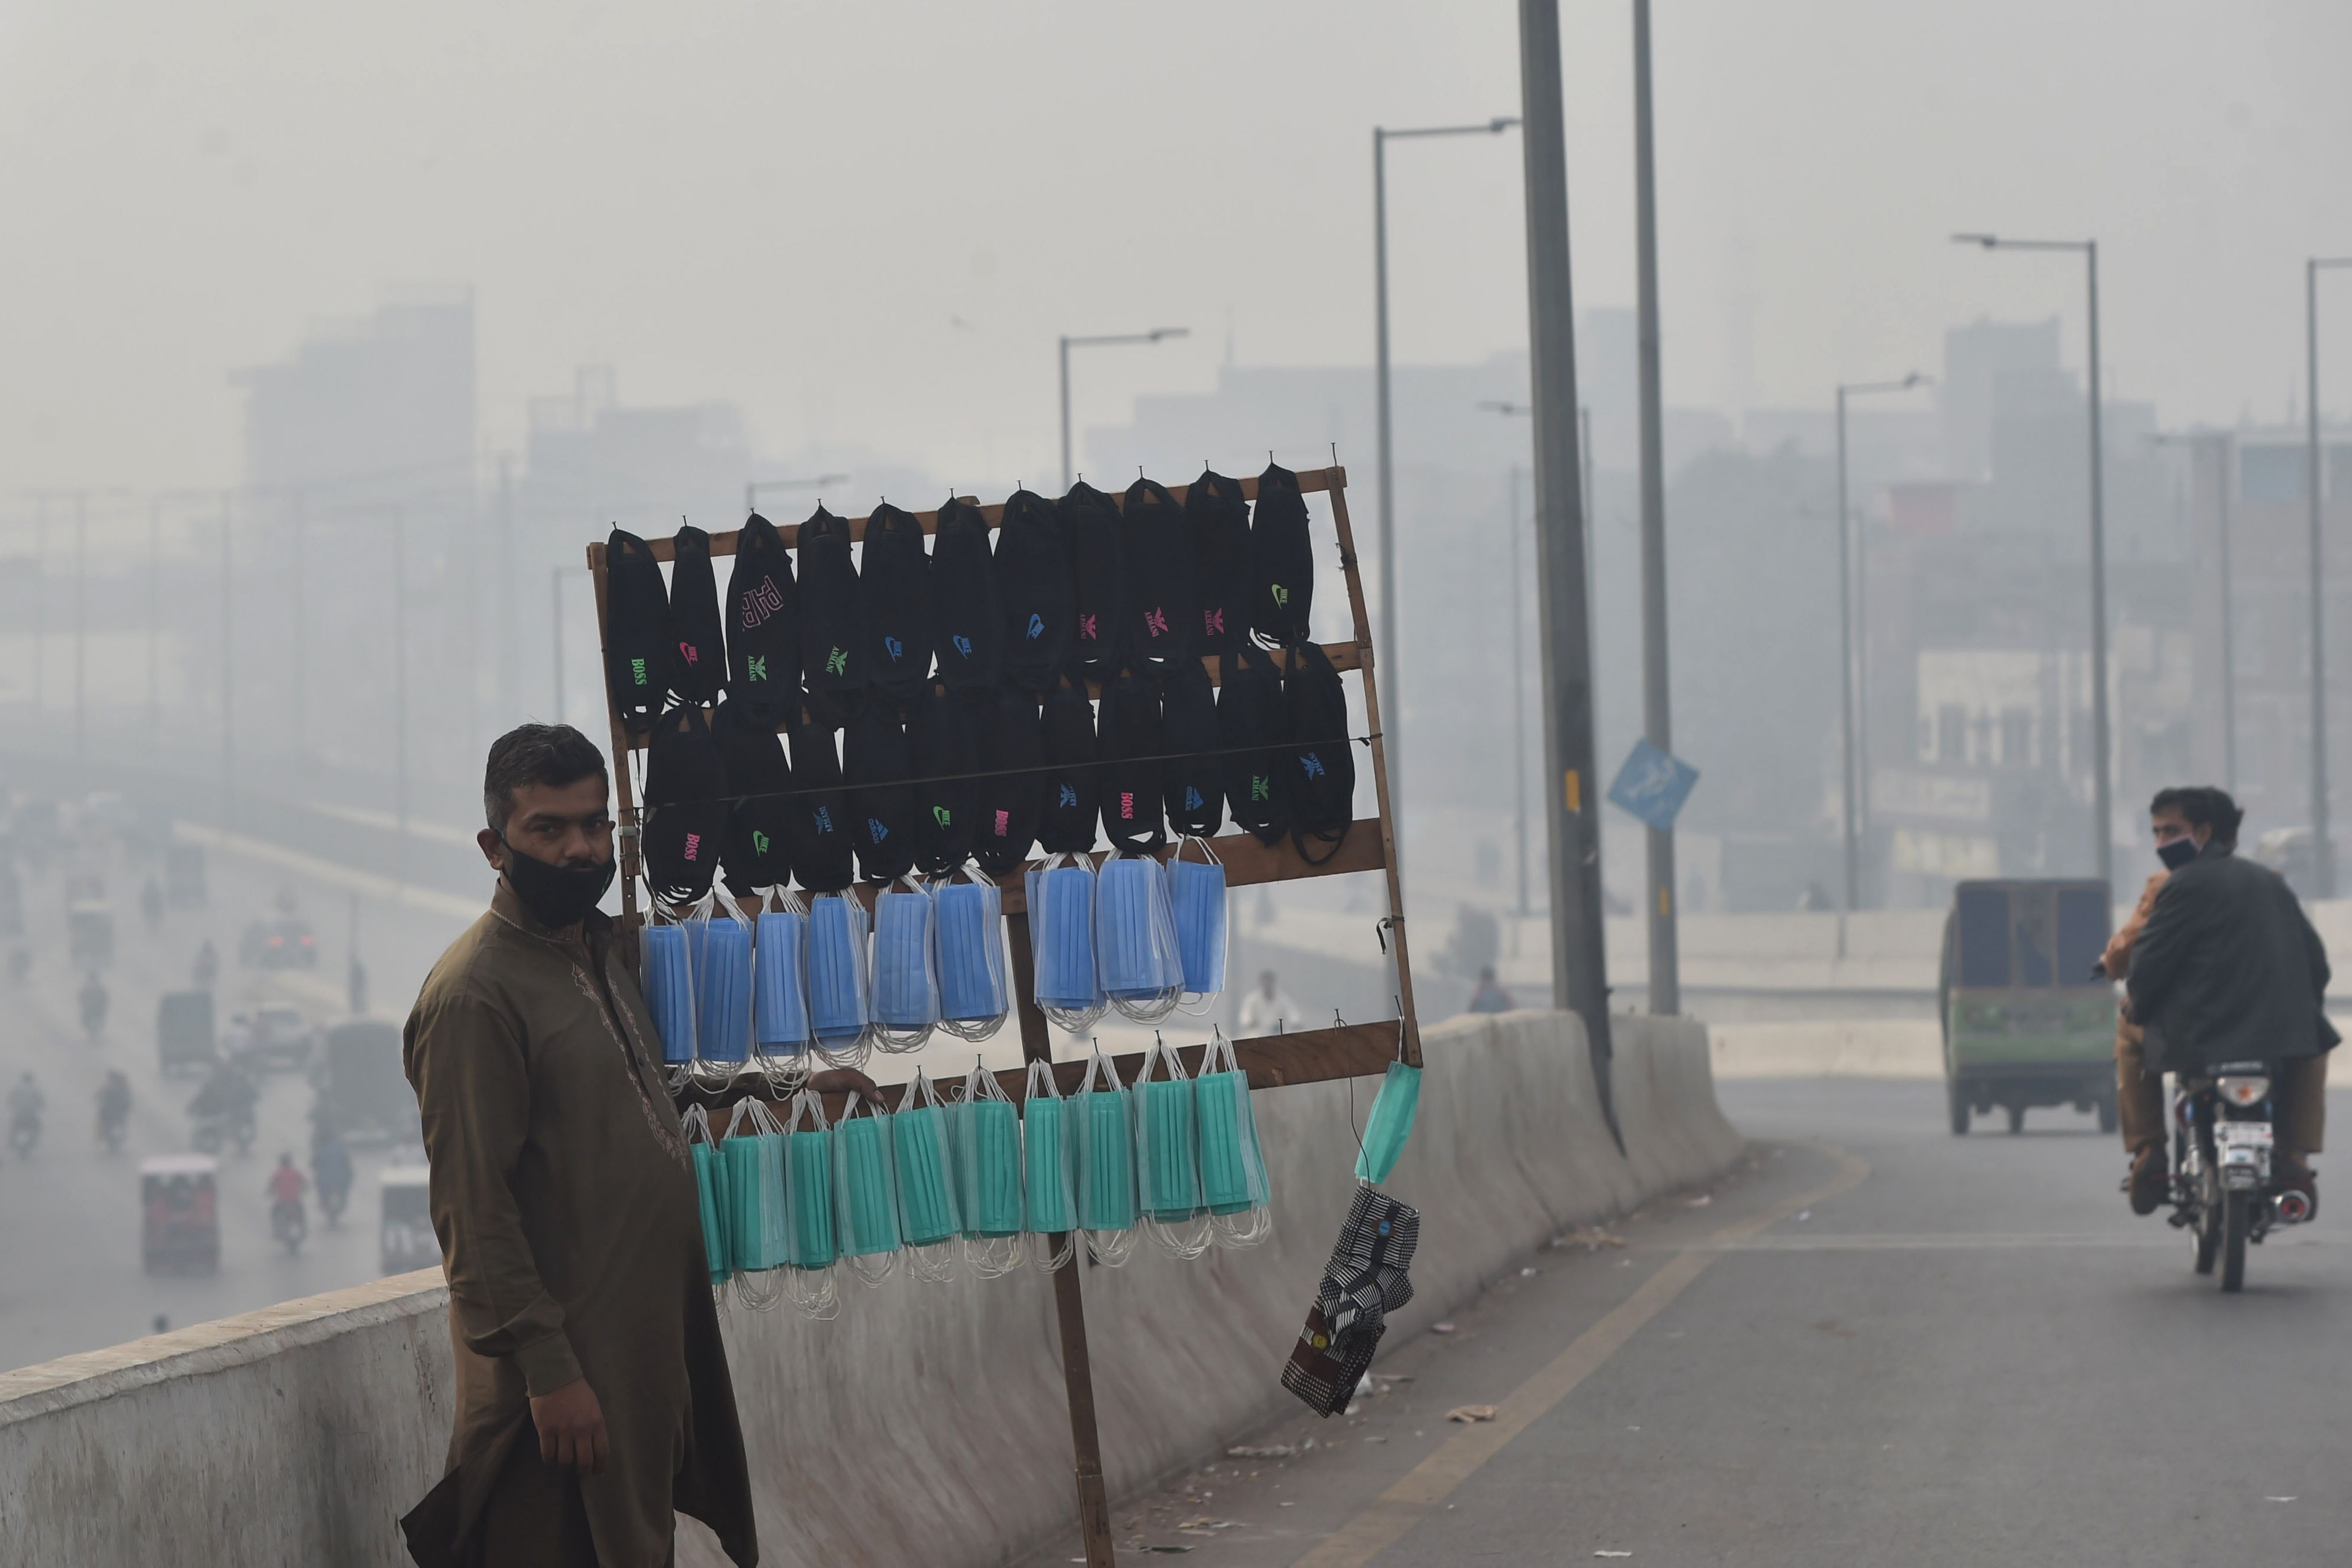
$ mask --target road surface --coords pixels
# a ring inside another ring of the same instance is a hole
[[[1386,1346],[1374,1372],[1391,1382],[1341,1419],[1291,1415],[1235,1445],[1299,1453],[1229,1458],[1114,1511],[1124,1562],[1175,1547],[1220,1568],[1561,1564],[1620,1559],[1639,1565],[2118,1564],[2340,1561],[2352,1532],[2352,1496],[2341,1487],[2341,1425],[2352,1404],[2352,1362],[2336,1352],[2352,1299],[2352,1182],[2337,1187],[2317,1223],[2252,1250],[2244,1294],[2228,1298],[2189,1271],[2186,1243],[2159,1218],[2134,1219],[2116,1189],[2123,1155],[2082,1116],[2035,1111],[2024,1134],[1949,1135],[1939,1085],[1820,1079],[1725,1085],[1724,1104],[1752,1143],[1749,1162],[1708,1192],[1663,1199],[1609,1229],[1626,1246],[1543,1251],[1439,1333]],[[1495,1405],[1492,1422],[1449,1423],[1460,1405]],[[1070,1540],[1032,1559],[1036,1568],[1078,1558]],[[2339,1128],[2352,1096],[2331,1097]]]
[[[350,897],[341,886],[216,849],[206,851],[210,898],[205,909],[171,911],[158,931],[146,929],[137,898],[145,868],[110,847],[85,852],[79,861],[102,872],[115,916],[116,956],[102,973],[110,995],[106,1026],[95,1043],[81,1033],[76,995],[83,973],[70,967],[64,931],[62,864],[24,877],[29,974],[15,986],[0,973],[0,1089],[33,1070],[48,1101],[42,1140],[28,1161],[0,1152],[0,1366],[9,1368],[128,1341],[152,1331],[158,1315],[175,1328],[375,1278],[381,1273],[376,1224],[383,1150],[356,1150],[352,1206],[339,1228],[327,1227],[311,1199],[310,1236],[299,1257],[288,1257],[272,1240],[263,1184],[280,1151],[292,1150],[308,1173],[310,1088],[298,1073],[266,1077],[252,1153],[223,1152],[218,1181],[221,1261],[214,1277],[150,1277],[142,1272],[138,1161],[146,1155],[188,1152],[191,1128],[184,1108],[200,1080],[160,1076],[155,1042],[158,995],[187,986],[197,945],[209,935],[222,959],[215,1008],[219,1024],[258,998],[295,1002],[317,1024],[345,1020]],[[398,1022],[433,958],[464,923],[452,910],[427,910],[367,900],[361,910],[361,945],[375,1014]],[[312,970],[263,975],[238,964],[237,935],[288,889],[316,925],[321,958]],[[107,1068],[121,1067],[133,1083],[133,1107],[125,1150],[110,1156],[94,1142],[94,1095]]]

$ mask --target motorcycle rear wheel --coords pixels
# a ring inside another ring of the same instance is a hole
[[[2234,1190],[2226,1195],[2222,1221],[2222,1247],[2221,1289],[2225,1292],[2239,1292],[2242,1288],[2247,1247],[2254,1194]]]
[[[2220,1249],[2222,1214],[2221,1197],[2209,1173],[2199,1181],[2197,1218],[2190,1228],[2194,1271],[2200,1276],[2212,1274]]]

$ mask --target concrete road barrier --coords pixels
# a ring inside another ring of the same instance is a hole
[[[394,1523],[439,1472],[448,1418],[446,1290],[419,1274],[0,1376],[0,1536],[28,1561],[67,1568],[404,1563]],[[898,1276],[871,1289],[849,1279],[837,1321],[730,1308],[726,1329],[755,1480],[765,1563],[993,1565],[1016,1557],[1073,1517],[1070,1436],[1050,1279],[1029,1273],[937,1286]],[[1617,1111],[1629,1154],[1620,1152],[1602,1119],[1578,1019],[1559,1014],[1458,1019],[1426,1032],[1428,1065],[1416,1133],[1388,1189],[1428,1215],[1413,1272],[1418,1299],[1391,1322],[1409,1335],[1475,1293],[1551,1235],[1716,1174],[1741,1145],[1715,1103],[1705,1026],[1681,1020],[1615,1019]],[[1133,1491],[1242,1436],[1288,1405],[1276,1379],[1351,1193],[1356,1139],[1376,1085],[1361,1080],[1273,1091],[1255,1097],[1276,1202],[1276,1235],[1263,1247],[1179,1262],[1143,1243],[1125,1268],[1085,1268],[1082,1278],[1108,1480],[1114,1495]],[[681,1564],[723,1562],[707,1531],[681,1530]]]

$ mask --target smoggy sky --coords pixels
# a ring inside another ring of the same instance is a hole
[[[1369,130],[1517,112],[1516,10],[1503,4],[607,5],[532,0],[385,7],[19,0],[1,9],[0,485],[190,485],[236,479],[242,403],[229,373],[290,353],[311,319],[362,314],[397,283],[469,283],[478,292],[482,439],[516,444],[528,395],[565,391],[576,363],[612,363],[625,402],[737,401],[762,451],[842,441],[929,465],[939,475],[1052,477],[1055,334],[1188,325],[1188,342],[1087,354],[1079,368],[1079,424],[1119,419],[1135,391],[1206,387],[1228,348],[1244,363],[1368,363],[1372,347]],[[2081,360],[2080,263],[1953,247],[1952,229],[2101,239],[2110,384],[2177,422],[2283,417],[2302,380],[2302,258],[2352,252],[2352,8],[2334,0],[1661,1],[1655,42],[1666,400],[1675,405],[1824,404],[1832,383],[1937,368],[1945,327],[1975,317],[2065,316],[2069,363]],[[1525,341],[1519,142],[1510,134],[1395,148],[1391,186],[1396,352],[1404,360],[1471,360]],[[1563,5],[1578,303],[1630,304],[1633,269],[1629,0]],[[2352,408],[2352,272],[2326,281],[2335,365],[2329,405]]]

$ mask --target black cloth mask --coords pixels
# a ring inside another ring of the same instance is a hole
[[[500,836],[510,855],[504,875],[523,904],[549,930],[562,930],[579,923],[595,908],[616,876],[617,858],[600,866],[578,867],[558,866],[521,851]]]
[[[2197,858],[2200,850],[2193,837],[2184,835],[2158,847],[2157,852],[2160,860],[2169,870],[2178,870]]]

